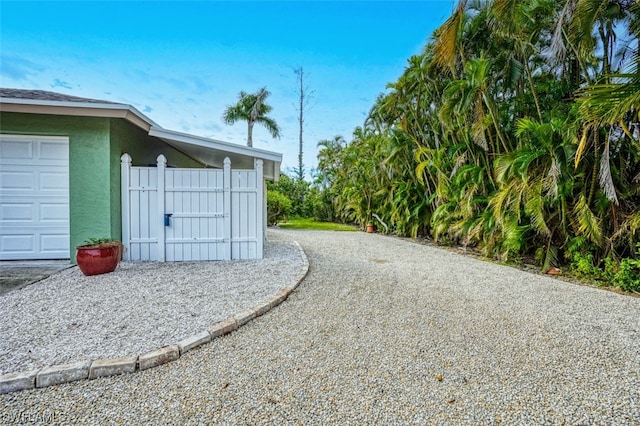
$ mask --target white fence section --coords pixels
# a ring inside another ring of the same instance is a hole
[[[258,259],[263,258],[265,217],[263,171],[262,160],[256,160],[254,170],[232,170],[229,158],[225,159],[223,169],[168,168],[163,154],[158,157],[157,167],[133,167],[131,157],[127,154],[122,155],[122,238],[126,248],[125,260],[183,261],[245,259]]]

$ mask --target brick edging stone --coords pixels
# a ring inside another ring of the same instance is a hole
[[[206,330],[185,338],[173,345],[167,346],[136,356],[92,360],[49,366],[37,369],[0,375],[0,394],[4,394],[28,389],[41,388],[74,381],[132,373],[155,367],[177,360],[185,353],[199,346],[206,344],[219,337],[228,334],[280,304],[298,287],[309,271],[309,264],[308,259],[304,251],[297,241],[292,241],[298,249],[303,262],[299,272],[289,285],[283,288],[275,294],[264,299],[255,305],[247,309],[213,325]]]

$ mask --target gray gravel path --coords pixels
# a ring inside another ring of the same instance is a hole
[[[133,356],[174,344],[246,309],[263,299],[276,293],[296,276],[302,264],[297,246],[283,240],[266,243],[265,259],[257,260],[218,262],[122,262],[113,273],[85,277],[77,267],[65,270],[33,285],[1,295],[2,317],[0,324],[0,374],[27,370],[79,361]]]
[[[272,239],[298,240],[310,259],[310,274],[286,302],[233,333],[189,353],[175,362],[136,374],[80,382],[0,396],[0,423],[18,419],[53,420],[53,424],[138,424],[145,423],[190,424],[444,424],[640,424],[640,299],[564,282],[481,261],[439,249],[379,235],[304,231],[271,231]]]

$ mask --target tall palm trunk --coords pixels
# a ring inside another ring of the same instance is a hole
[[[248,128],[247,145],[248,147],[252,147],[253,146],[252,139],[253,125],[255,124],[250,120],[248,120]]]

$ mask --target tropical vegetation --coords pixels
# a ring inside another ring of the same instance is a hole
[[[561,266],[630,290],[640,291],[639,231],[640,214],[640,6],[637,0],[461,0],[447,21],[433,33],[423,52],[410,58],[403,74],[379,96],[361,127],[356,128],[349,143],[341,135],[319,142],[318,167],[312,187],[317,204],[310,213],[324,210],[324,219],[364,225],[377,217],[395,233],[407,236],[430,236],[437,242],[475,247],[488,256],[502,260],[535,258],[542,270]]]

